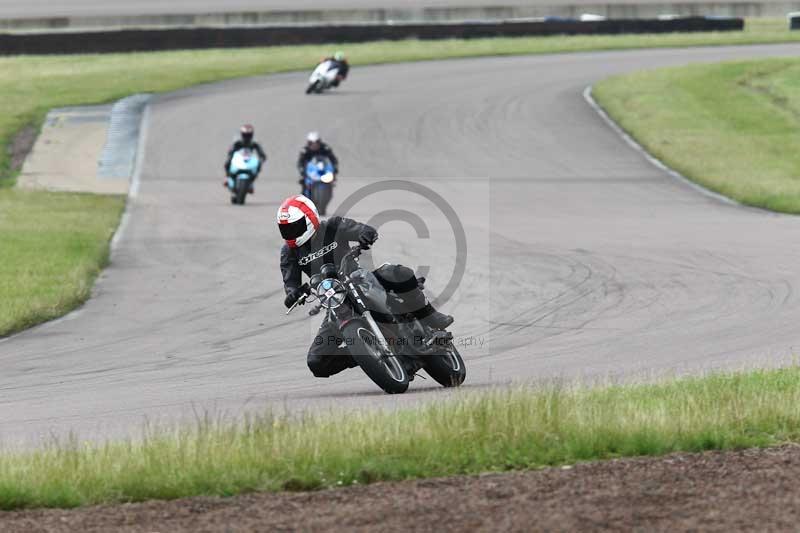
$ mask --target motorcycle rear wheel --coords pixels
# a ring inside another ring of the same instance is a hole
[[[400,360],[390,352],[386,353],[384,348],[380,346],[377,339],[365,321],[355,320],[346,325],[342,332],[348,344],[348,348],[352,357],[373,382],[388,394],[397,394],[404,393],[408,388],[410,379],[404,366]]]
[[[423,367],[430,376],[441,385],[447,388],[460,386],[464,381],[466,377],[466,369],[463,359],[455,346],[451,344],[441,353],[433,355],[426,356],[424,360]]]

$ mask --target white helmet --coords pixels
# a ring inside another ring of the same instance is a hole
[[[315,143],[320,142],[321,138],[320,134],[315,131],[311,131],[307,136],[306,140],[310,143]]]
[[[287,198],[277,211],[277,221],[280,232],[289,247],[294,248],[301,246],[310,240],[317,230],[320,224],[318,211],[314,203],[304,195],[298,195]]]

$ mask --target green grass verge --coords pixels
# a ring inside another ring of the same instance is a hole
[[[747,205],[788,213],[800,213],[800,122],[800,59],[772,59],[766,60],[700,65],[642,72],[606,80],[595,87],[595,98],[618,123],[654,155],[695,182]]]
[[[19,330],[59,316],[81,304],[90,294],[92,282],[108,261],[109,241],[118,222],[125,201],[118,197],[82,194],[62,194],[9,189],[0,191],[0,333]]]
[[[298,421],[266,416],[235,425],[203,420],[193,428],[173,431],[154,431],[143,441],[92,445],[71,441],[33,452],[0,454],[0,508],[61,507],[206,495],[227,496],[250,491],[313,489],[369,482],[533,468],[624,456],[658,455],[671,452],[760,447],[800,440],[800,368],[682,379],[662,384],[585,388],[551,387],[482,393],[464,393],[450,400],[396,413],[378,412],[304,417]]]
[[[113,201],[61,194],[64,204],[76,209],[41,209],[58,202],[50,195],[12,193],[13,176],[9,168],[8,147],[13,136],[25,126],[41,124],[47,111],[54,107],[109,102],[137,92],[165,92],[201,83],[244,76],[311,68],[319,57],[330,52],[331,46],[295,46],[252,49],[190,51],[130,54],[23,57],[0,57],[0,213],[0,250],[11,252],[0,255],[4,277],[0,292],[0,337],[66,313],[86,299],[95,276],[107,258],[109,221],[118,220],[122,200]],[[653,47],[768,43],[800,41],[800,32],[788,32],[784,20],[749,20],[745,31],[718,33],[487,39],[467,40],[381,42],[351,45],[346,48],[354,65],[481,56],[514,55]],[[17,211],[39,212],[43,218],[26,231],[27,243],[22,242],[10,207]],[[12,251],[17,245],[24,246],[24,252]],[[67,258],[56,257],[68,248]],[[82,246],[70,246],[70,242],[82,242]],[[90,209],[93,216],[86,216],[85,209]],[[90,227],[80,225],[91,219]]]

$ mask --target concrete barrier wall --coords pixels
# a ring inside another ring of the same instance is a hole
[[[0,55],[94,53],[263,46],[274,45],[334,43],[341,42],[362,42],[380,40],[466,38],[505,36],[531,36],[595,34],[654,33],[742,30],[744,26],[744,19],[711,19],[696,17],[670,20],[632,20],[624,19],[583,22],[571,20],[547,21],[523,21],[426,24],[353,24],[349,25],[188,28],[76,32],[64,31],[48,33],[0,33]]]
[[[550,17],[577,18],[585,12],[612,18],[636,19],[655,18],[663,14],[673,14],[681,16],[780,17],[791,11],[800,11],[800,0],[752,0],[711,2],[702,0],[669,2],[654,1],[618,0],[614,3],[599,3],[595,0],[588,0],[549,4],[545,1],[533,1],[527,6],[509,6],[372,9],[340,9],[292,11],[236,12],[223,13],[121,16],[61,17],[19,19],[0,19],[0,30],[21,31],[52,29],[104,29],[170,27],[183,26],[190,27],[260,25],[425,22],[498,21],[516,19]]]

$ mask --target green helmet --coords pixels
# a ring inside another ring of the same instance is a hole
[[[345,54],[341,51],[337,51],[334,55],[334,59],[337,61],[344,61],[345,59]]]

